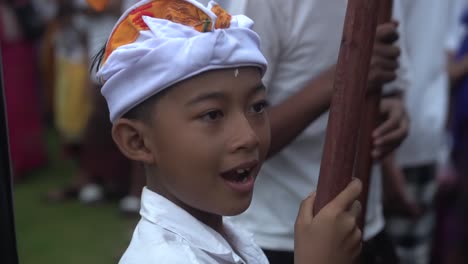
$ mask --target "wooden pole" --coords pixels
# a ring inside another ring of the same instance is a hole
[[[365,216],[367,208],[367,202],[370,180],[373,161],[372,160],[371,153],[373,146],[372,132],[378,126],[380,100],[382,87],[371,93],[367,93],[365,100],[359,135],[358,147],[353,175],[361,180],[363,184],[363,191],[359,199],[363,208],[361,217],[359,221],[359,225],[361,229],[364,228],[365,220]],[[393,0],[379,0],[380,2],[378,17],[378,24],[383,24],[388,22],[392,19]]]
[[[334,86],[334,93],[331,104],[326,137],[317,189],[317,195],[314,208],[314,215],[342,191],[350,181],[352,176],[357,147],[358,135],[362,113],[362,107],[364,103],[367,89],[367,82],[377,23],[377,15],[380,1],[374,0],[349,0],[344,25],[343,36],[336,71]]]

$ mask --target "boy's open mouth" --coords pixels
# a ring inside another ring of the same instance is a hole
[[[241,191],[249,191],[253,186],[254,181],[254,177],[253,173],[258,165],[258,161],[253,161],[244,163],[231,169],[221,173],[221,177],[226,180],[229,185],[236,190]]]
[[[242,183],[247,181],[248,176],[250,175],[251,169],[249,168],[247,169],[243,169],[231,170],[222,174],[221,174],[224,179],[231,181],[238,182]]]

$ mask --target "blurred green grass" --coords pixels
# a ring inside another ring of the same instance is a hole
[[[134,227],[139,219],[126,219],[118,213],[117,202],[105,203],[93,206],[86,206],[76,201],[60,203],[47,203],[42,198],[47,191],[64,185],[68,183],[76,169],[76,165],[71,161],[62,158],[56,133],[48,130],[47,141],[49,160],[47,167],[26,175],[24,180],[14,186],[14,199],[16,230],[19,260],[21,264],[36,263],[34,264],[48,263],[84,264],[83,263],[95,264],[117,263],[129,243]]]

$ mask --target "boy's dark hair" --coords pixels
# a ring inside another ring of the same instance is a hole
[[[99,71],[101,63],[104,57],[106,47],[106,43],[92,58],[92,63],[90,68],[90,72],[92,72],[94,69],[96,72],[97,73]]]
[[[148,123],[151,121],[151,109],[156,101],[166,92],[164,91],[150,97],[139,104],[125,113],[122,117],[123,118],[142,121]],[[104,45],[98,52],[98,53],[93,56],[90,71],[94,71],[98,72],[101,64],[104,57],[106,45]]]
[[[154,105],[162,95],[163,95],[164,91],[150,97],[131,109],[122,116],[122,118],[124,118],[132,120],[137,120],[142,121],[149,124],[151,122],[152,114],[152,109]]]

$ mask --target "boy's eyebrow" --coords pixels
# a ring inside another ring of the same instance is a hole
[[[250,95],[257,94],[255,93],[261,92],[266,90],[266,87],[265,86],[262,82],[258,84],[251,90]]]
[[[202,101],[208,100],[219,99],[225,99],[226,97],[225,93],[218,91],[213,91],[215,92],[204,93],[197,96],[185,104],[186,106],[190,106],[198,103]]]
[[[200,102],[205,100],[216,99],[226,99],[226,94],[222,92],[218,91],[213,91],[215,92],[210,92],[202,94],[199,95],[194,98],[185,104],[187,106],[193,105]],[[259,83],[261,84],[257,84],[254,88],[253,87],[249,93],[249,96],[265,90],[266,88],[263,83]]]

